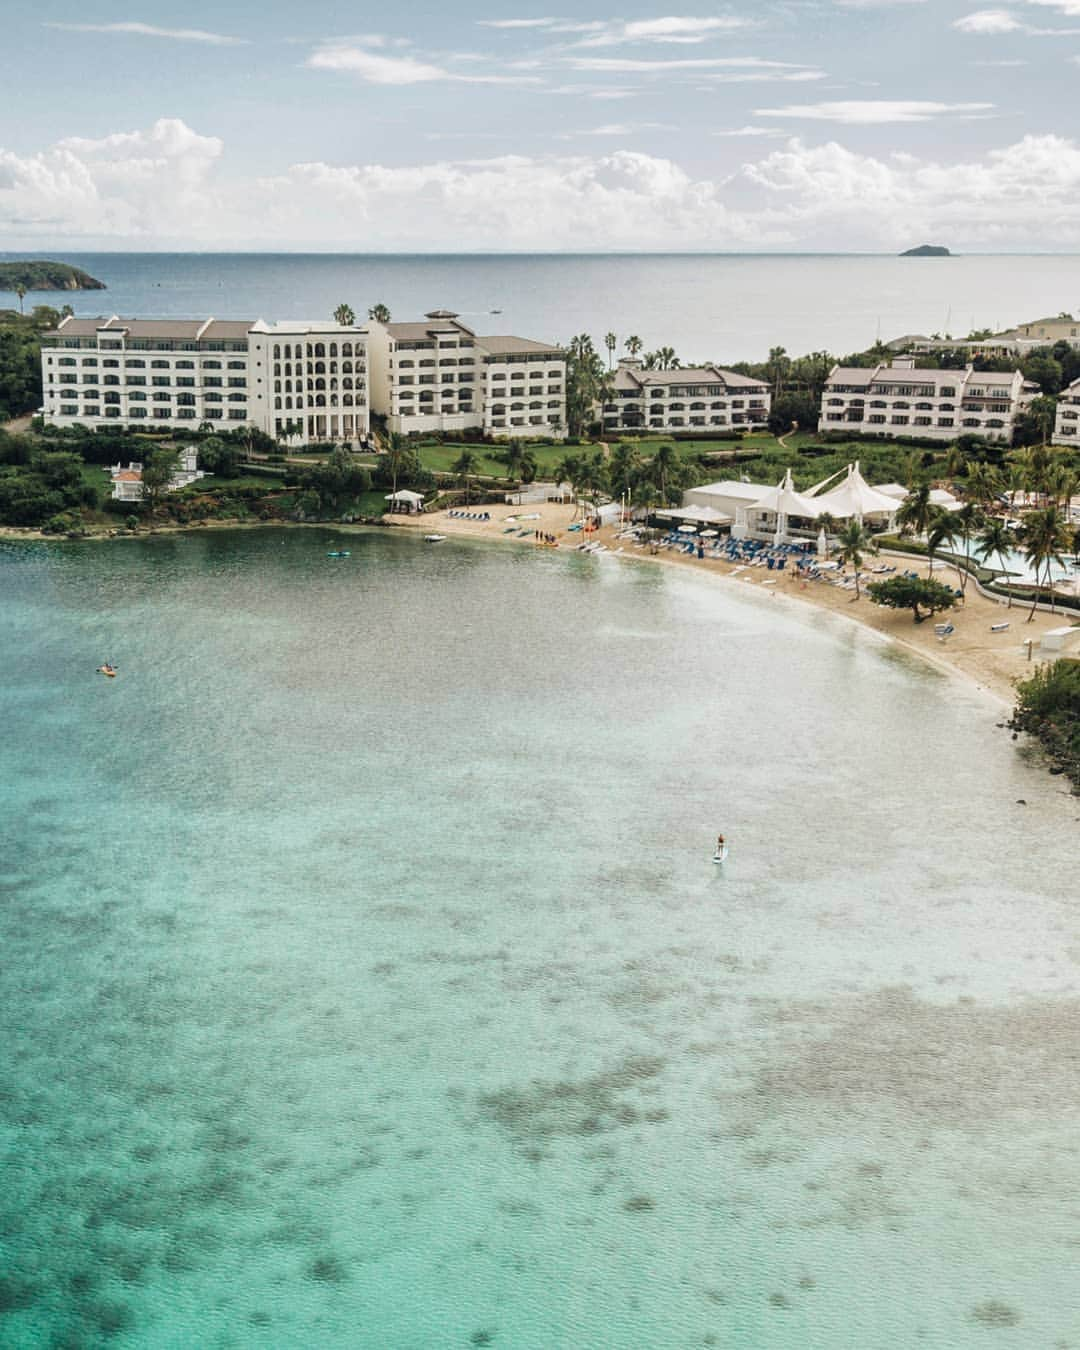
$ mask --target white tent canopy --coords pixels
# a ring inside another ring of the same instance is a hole
[[[961,509],[963,503],[947,490],[939,488],[933,488],[930,493],[930,501],[932,505],[938,506],[950,512]],[[898,506],[909,496],[909,489],[898,483],[874,484],[874,490],[892,498]]]
[[[898,507],[898,502],[893,498],[872,488],[861,474],[859,462],[848,466],[846,476],[841,483],[822,495],[814,498],[817,508],[817,516],[826,512],[839,519],[860,518],[871,515],[893,516]]]
[[[395,493],[387,494],[385,500],[391,502],[399,502],[413,505],[422,504],[424,500],[423,494],[404,489],[401,489]]]
[[[771,489],[760,499],[749,506],[749,510],[772,513],[783,517],[796,516],[814,519],[821,513],[822,507],[810,498],[798,493],[794,488],[790,468],[782,480],[776,487]]]

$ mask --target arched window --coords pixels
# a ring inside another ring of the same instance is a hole
[[[329,381],[329,386],[330,392],[337,392],[339,387],[339,383],[336,377],[331,377]]]
[[[354,386],[351,378],[347,376],[343,378],[341,383],[344,390],[352,390]]]
[[[287,396],[285,399],[285,407],[287,410],[291,410],[293,406],[293,402],[292,398]]]
[[[320,377],[315,379],[314,384],[315,391],[325,391],[326,387],[326,380]]]
[[[345,392],[342,397],[343,406],[349,407],[353,407],[353,394]]]
[[[343,357],[351,357],[353,353],[351,342],[343,342],[341,348],[341,353]]]
[[[347,360],[342,362],[341,370],[343,374],[352,374],[353,370],[352,362]]]
[[[280,359],[280,344],[274,344],[273,349],[273,356],[275,360]]]
[[[275,410],[282,410],[282,400],[280,396],[275,396],[274,402],[274,406]]]
[[[326,407],[326,398],[324,394],[317,394],[315,400],[315,407]]]
[[[335,359],[338,355],[338,347],[336,342],[329,343],[329,349],[328,356]]]
[[[315,343],[314,355],[318,358],[325,358],[326,355],[325,344],[321,343]]]

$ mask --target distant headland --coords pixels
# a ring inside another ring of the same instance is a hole
[[[95,290],[107,289],[105,284],[80,269],[68,264],[52,261],[11,262],[0,263],[0,291],[14,291],[23,286],[27,292],[56,291]]]
[[[926,244],[904,251],[900,256],[905,257],[952,257],[951,252],[947,247],[931,245]]]

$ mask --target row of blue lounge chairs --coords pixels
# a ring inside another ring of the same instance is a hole
[[[459,509],[451,509],[446,513],[450,517],[481,521],[490,521],[491,517],[490,512],[471,512]]]

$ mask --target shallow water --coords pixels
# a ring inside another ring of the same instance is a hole
[[[0,619],[7,658],[0,809],[0,1156],[0,1344],[18,1346],[635,1347],[1055,1346],[1080,1340],[1076,1278],[1080,922],[1065,878],[1075,851],[1077,807],[995,727],[998,709],[842,622],[658,567],[449,541],[436,549],[383,532],[353,535],[350,559],[327,560],[332,534],[266,529],[103,544],[0,546]],[[718,827],[733,846],[723,870],[708,861]],[[103,659],[120,667],[115,682],[93,675]]]

